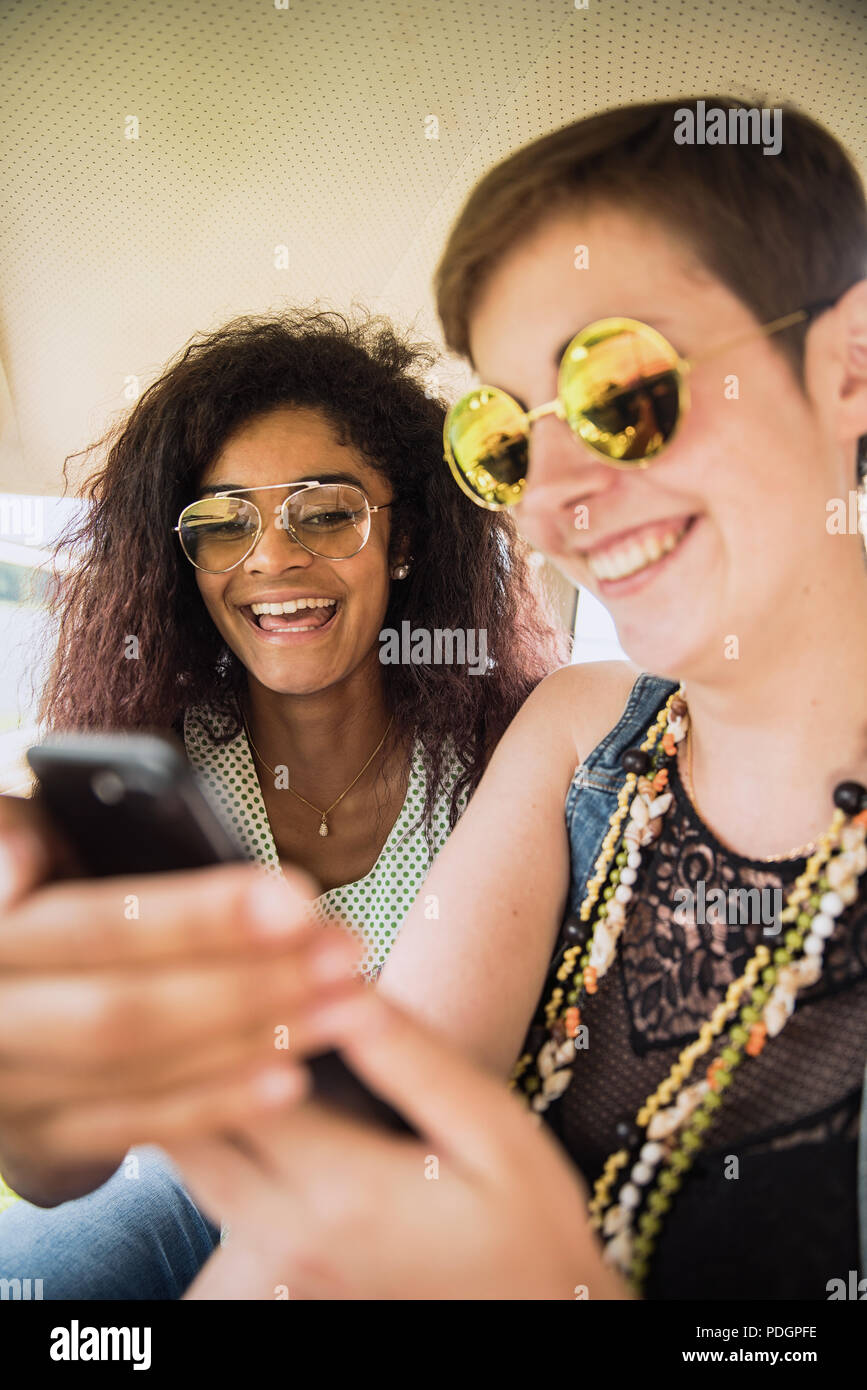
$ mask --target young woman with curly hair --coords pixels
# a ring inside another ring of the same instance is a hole
[[[369,970],[377,971],[427,869],[478,782],[493,747],[533,687],[568,655],[535,589],[511,518],[465,508],[440,466],[444,406],[426,391],[420,372],[435,362],[430,350],[404,342],[386,322],[303,310],[265,318],[241,318],[190,344],[147,390],[111,441],[106,463],[88,483],[88,513],[66,541],[81,561],[58,595],[59,640],[41,714],[51,728],[108,729],[175,728],[254,858],[278,874],[280,858],[307,869],[325,890],[317,905],[322,915],[356,922],[367,938]],[[405,632],[434,634],[460,632],[477,660],[456,664],[457,644],[440,642],[441,662],[392,661],[380,634]]]
[[[252,860],[280,879],[282,859],[307,871],[320,887],[312,911],[319,924],[340,918],[363,940],[362,970],[377,975],[432,861],[454,826],[503,731],[543,675],[567,658],[564,638],[553,626],[510,518],[467,508],[440,464],[445,407],[426,390],[422,374],[435,360],[429,349],[403,341],[386,322],[311,309],[240,320],[189,344],[150,387],[108,440],[107,460],[87,484],[88,511],[64,539],[75,560],[56,598],[57,646],[40,713],[52,730],[173,728]],[[158,1158],[143,1152],[134,1187],[120,1173],[98,1192],[53,1214],[14,1206],[3,1218],[1,1272],[14,1273],[16,1258],[44,1248],[46,1296],[166,1297],[189,1282],[191,1246],[200,1259],[216,1238]],[[45,1203],[89,1191],[112,1172],[135,1132],[118,1145],[116,1161],[71,1177],[58,1142],[29,1147],[20,1111],[13,1145],[0,1119],[0,1169],[23,1194]],[[389,632],[429,633],[432,661],[384,662],[379,637]],[[251,1015],[249,1033],[234,1043],[234,1061],[265,1063],[262,1019]],[[210,1063],[218,1107],[226,1107],[232,1087],[218,1080],[220,1049],[215,1039]],[[473,658],[458,665],[454,634],[460,634]],[[169,1248],[178,1256],[168,1264],[154,1253]],[[138,1245],[134,1266],[122,1254]]]

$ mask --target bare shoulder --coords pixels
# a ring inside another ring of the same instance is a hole
[[[634,684],[641,672],[633,663],[622,661],[605,661],[570,665],[559,669],[544,679],[529,698],[524,707],[528,715],[568,738],[574,748],[577,762],[583,761],[620,718]]]
[[[519,800],[536,809],[545,804],[558,819],[562,814],[562,801],[576,768],[619,720],[640,670],[630,663],[613,661],[566,666],[552,673],[540,682],[522,705],[494,751],[483,778],[464,817],[474,823],[482,813],[489,816],[503,798]]]

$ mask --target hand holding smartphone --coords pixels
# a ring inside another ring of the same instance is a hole
[[[138,873],[160,873],[246,860],[245,853],[216,813],[176,743],[156,734],[63,734],[28,750],[28,760],[39,781],[37,797],[60,832],[66,837],[88,876],[99,878]],[[370,1092],[334,1051],[307,1060],[317,1097],[360,1118],[408,1135],[415,1132],[393,1108]]]

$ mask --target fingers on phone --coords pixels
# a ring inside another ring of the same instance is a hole
[[[217,1039],[209,1036],[195,1045],[174,1046],[159,1056],[141,1055],[120,1066],[116,1057],[107,1054],[99,1056],[87,1068],[78,1061],[71,1067],[69,1056],[41,1062],[0,1063],[0,1123],[27,1123],[27,1117],[52,1108],[109,1101],[132,1094],[155,1097],[181,1089],[189,1089],[244,1069],[296,1061],[326,1047],[327,1035],[303,1017],[294,1020],[285,1012],[244,1031]]]
[[[43,962],[61,968],[227,954],[284,948],[316,932],[307,897],[279,880],[266,880],[259,868],[232,865],[172,874],[55,883],[26,899],[0,932],[0,966],[36,966]]]
[[[0,978],[0,1056],[70,1072],[110,1069],[148,1059],[176,1056],[184,1048],[222,1045],[271,1020],[288,1030],[312,1005],[363,988],[351,973],[356,948],[346,934],[318,928],[304,946],[273,960],[234,958],[191,967],[149,968],[142,965],[135,970],[23,976],[12,973]]]
[[[18,1118],[50,1107],[82,1102],[102,1101],[132,1093],[159,1095],[163,1091],[194,1085],[245,1065],[263,1064],[285,1055],[283,1051],[277,1051],[278,1033],[268,1025],[235,1037],[194,1047],[174,1048],[163,1057],[141,1057],[120,1068],[116,1059],[107,1055],[89,1067],[64,1067],[62,1058],[55,1064],[47,1062],[11,1064],[8,1060],[0,1065],[0,1117]]]
[[[37,1129],[39,1150],[71,1161],[100,1159],[141,1143],[170,1144],[254,1122],[259,1118],[299,1103],[306,1097],[310,1085],[306,1072],[296,1064],[285,1062],[243,1067],[194,1087],[184,1087],[157,1097],[149,1095],[78,1107],[46,1117]]]
[[[49,871],[49,854],[48,849],[35,830],[22,823],[7,829],[0,828],[0,908],[8,910],[45,879]]]

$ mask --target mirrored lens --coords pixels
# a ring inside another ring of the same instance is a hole
[[[684,389],[677,353],[663,336],[647,325],[628,319],[610,319],[597,322],[578,334],[565,353],[561,366],[559,388],[567,420],[574,432],[594,450],[611,460],[640,463],[656,455],[674,435],[681,414]]]
[[[260,520],[257,508],[245,499],[234,497],[209,497],[193,503],[183,511],[179,524],[179,533],[182,546],[189,560],[200,569],[213,573],[224,572],[242,561],[253,547],[259,534]]]
[[[446,421],[444,439],[446,457],[454,477],[461,487],[474,501],[492,510],[498,510],[516,504],[523,493],[528,465],[528,439],[524,413],[519,405],[507,394],[491,387],[481,387],[467,394],[450,411]]]
[[[358,488],[345,484],[325,484],[290,495],[283,504],[284,524],[306,548],[314,553],[331,558],[348,558],[360,551],[368,537],[370,526],[370,512],[365,494]]]

